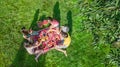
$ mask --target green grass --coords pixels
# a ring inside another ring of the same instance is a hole
[[[120,54],[120,49],[114,48],[111,46],[112,41],[114,41],[116,37],[116,35],[120,33],[120,1],[118,0],[113,0],[109,1],[99,0],[93,1],[95,0],[79,0],[81,1],[75,0],[25,0],[0,0],[0,67],[118,67],[118,64],[120,64],[119,58]],[[34,56],[29,55],[23,46],[23,44],[24,40],[20,31],[23,26],[24,26],[29,29],[30,28],[34,28],[32,29],[37,30],[37,27],[36,22],[39,20],[43,20],[46,16],[50,16],[60,21],[60,25],[64,25],[67,24],[70,28],[70,32],[72,40],[71,45],[67,49],[68,57],[65,57],[63,53],[53,50],[44,55],[41,56],[38,63],[35,62],[34,57]]]

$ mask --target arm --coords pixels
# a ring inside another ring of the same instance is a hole
[[[38,55],[37,53],[35,58],[36,62],[38,62],[38,59],[41,54],[43,54],[43,51],[39,51]]]
[[[27,38],[24,34],[23,37],[24,39],[28,39]]]

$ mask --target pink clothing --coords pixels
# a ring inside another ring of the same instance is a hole
[[[33,36],[31,36],[31,37],[34,42],[38,41],[39,36],[35,35]]]
[[[59,26],[59,22],[57,20],[53,20],[50,24],[53,26],[51,27],[58,27]]]
[[[50,21],[50,22],[47,20],[43,20],[42,22],[38,22],[38,26],[41,27],[44,25],[46,25],[50,23],[52,27],[52,28],[57,27],[59,26],[59,22],[58,21],[54,19],[55,20]]]
[[[41,23],[44,25],[48,24],[48,20],[45,20]]]
[[[42,42],[42,48],[45,52],[49,51],[50,48],[54,47],[54,45],[57,45],[57,41],[60,40],[61,40],[61,39],[60,35],[56,32],[57,28],[55,28],[59,26],[59,22],[57,20],[54,20],[50,21],[50,23],[53,31],[54,29],[55,31],[48,32],[49,30],[49,28],[41,29],[43,30],[38,31],[38,35],[37,35],[32,39],[36,41],[39,39],[42,39],[43,36],[48,36],[48,39]],[[39,25],[45,25],[49,23],[48,20],[44,20],[44,21],[39,23]]]

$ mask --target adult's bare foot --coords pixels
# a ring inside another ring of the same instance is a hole
[[[68,52],[64,51],[64,54],[67,58],[67,53]]]
[[[38,58],[35,58],[35,61],[38,62]]]

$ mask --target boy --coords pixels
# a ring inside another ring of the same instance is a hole
[[[33,29],[27,30],[26,31],[25,27],[22,28],[23,38],[24,38],[30,42],[33,43],[35,39],[36,40],[38,37],[37,35],[40,34],[36,31],[31,30]],[[34,39],[34,40],[33,41],[33,39]]]
[[[21,30],[22,34],[23,34],[23,38],[24,38],[30,42],[33,43],[33,40],[31,39],[31,35],[29,31],[25,29],[25,28],[24,26]]]

